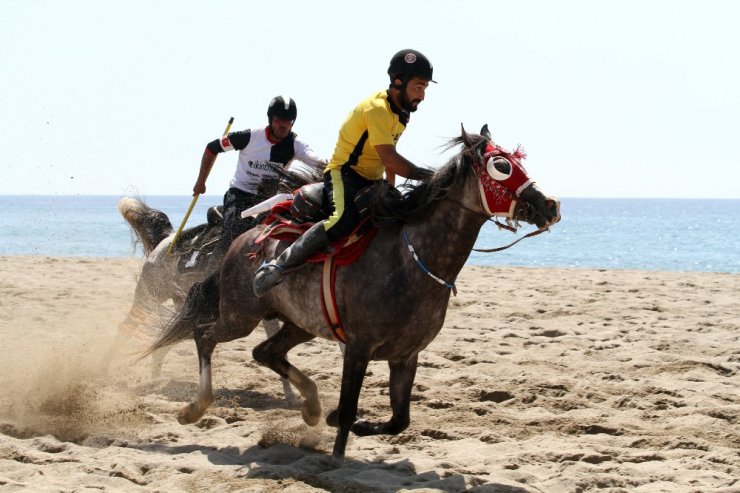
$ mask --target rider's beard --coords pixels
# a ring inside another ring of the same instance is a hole
[[[410,100],[406,94],[403,94],[401,103],[403,109],[409,112],[414,112],[418,109],[418,105],[421,103],[421,99],[416,99]]]
[[[412,100],[407,103],[405,109],[410,112],[415,112],[418,108],[418,106],[421,102],[421,100],[417,99],[416,100]]]
[[[276,139],[280,140],[284,138],[288,135],[289,131],[288,129],[283,129],[278,127],[272,126],[271,127],[271,131],[272,137],[276,138]]]

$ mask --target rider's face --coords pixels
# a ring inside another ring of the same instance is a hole
[[[270,124],[271,132],[276,139],[282,139],[286,137],[292,131],[293,121],[288,119],[284,119],[277,117],[273,117]]]
[[[412,112],[417,110],[419,105],[425,98],[425,92],[429,85],[429,81],[421,78],[414,77],[407,84],[405,97],[408,105],[407,109]]]

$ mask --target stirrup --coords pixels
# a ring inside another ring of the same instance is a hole
[[[275,262],[275,259],[270,262],[264,262],[256,271],[253,283],[253,289],[254,293],[257,297],[261,297],[274,287],[282,282],[284,278],[284,269]]]

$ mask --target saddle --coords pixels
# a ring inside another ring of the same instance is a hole
[[[261,244],[268,238],[272,238],[282,241],[292,242],[315,223],[324,220],[329,217],[330,205],[326,203],[323,182],[303,186],[294,193],[292,199],[276,204],[262,222],[266,227],[256,240],[255,244]],[[307,262],[322,262],[330,258],[338,265],[348,265],[360,257],[375,234],[377,230],[372,224],[371,217],[371,208],[374,197],[377,190],[375,186],[369,186],[359,192],[355,198],[355,203],[360,213],[361,221],[357,228],[348,236],[332,243],[325,251],[320,251],[311,256]],[[261,251],[255,255],[255,261],[262,256]]]
[[[207,223],[190,228],[182,232],[175,247],[175,251],[178,255],[177,266],[179,273],[184,274],[191,272],[200,264],[207,261],[210,262],[214,255],[220,255],[218,251],[223,224],[223,206],[212,206],[207,211]]]
[[[338,267],[350,264],[360,258],[378,230],[372,223],[371,216],[372,203],[380,185],[371,185],[360,191],[355,197],[355,203],[360,213],[361,221],[357,228],[347,237],[333,243],[324,251],[316,252],[306,262],[323,262],[321,285],[321,303],[326,322],[336,340],[346,344],[346,336],[338,307],[336,303],[335,288],[336,271]],[[254,242],[260,245],[268,238],[291,242],[318,221],[328,218],[330,206],[325,202],[324,184],[320,182],[304,186],[295,192],[292,199],[276,204],[264,220],[265,229]],[[262,256],[261,248],[253,257],[253,262]]]

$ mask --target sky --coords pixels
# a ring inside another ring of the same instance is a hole
[[[464,128],[476,132],[487,122],[497,144],[510,149],[520,143],[527,152],[526,169],[547,193],[561,197],[740,198],[740,28],[740,2],[704,0],[534,1],[465,0],[375,1],[284,0],[280,2],[159,0],[87,1],[5,0],[0,5],[0,195],[191,195],[205,144],[221,135],[230,116],[236,118],[232,130],[265,126],[268,100],[279,93],[293,96],[299,108],[294,131],[320,154],[331,157],[339,127],[350,110],[370,93],[388,87],[386,71],[391,56],[402,48],[417,48],[433,62],[435,81],[398,144],[399,152],[416,164],[439,168],[453,155],[441,148]],[[208,180],[208,195],[221,196],[227,188],[238,156],[233,152],[220,155]]]

